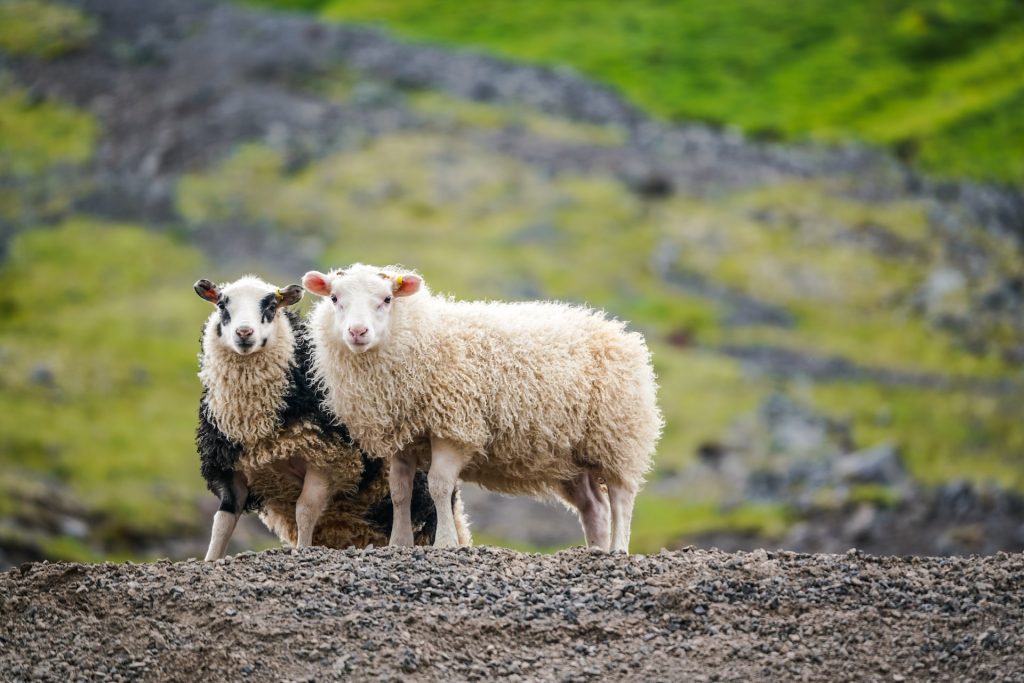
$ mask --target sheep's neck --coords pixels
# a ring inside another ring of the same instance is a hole
[[[225,347],[216,337],[217,317],[210,317],[203,343],[203,367],[199,376],[207,392],[206,401],[212,420],[219,430],[231,439],[243,445],[252,444],[275,433],[279,426],[278,416],[285,403],[285,397],[289,382],[289,370],[294,361],[295,338],[291,326],[279,316],[270,342],[258,352],[243,356]]]

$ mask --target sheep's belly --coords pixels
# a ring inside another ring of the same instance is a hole
[[[341,549],[350,547],[363,548],[371,544],[378,547],[386,546],[389,541],[392,504],[390,499],[384,468],[380,474],[368,483],[364,489],[354,494],[335,493],[314,530],[313,545]],[[285,545],[295,546],[297,539],[297,530],[295,522],[295,499],[276,498],[265,502],[260,514],[261,519],[270,531],[275,533]],[[415,534],[415,544],[428,545],[433,541],[421,523]]]
[[[461,472],[460,478],[465,481],[474,483],[491,491],[513,495],[529,495],[545,497],[559,492],[561,483],[571,481],[583,471],[582,467],[568,459],[550,461],[550,467],[542,472],[535,471],[527,465],[523,467],[516,467],[518,462],[495,467],[494,462],[483,456],[479,456]]]
[[[266,501],[277,499],[290,501],[293,505],[300,493],[307,468],[314,467],[327,473],[331,492],[355,493],[363,473],[362,461],[357,451],[346,445],[339,439],[325,433],[312,423],[301,422],[287,425],[277,435],[245,446],[239,460],[238,467],[246,477],[251,490],[258,494]]]
[[[297,423],[285,427],[279,435],[244,448],[238,466],[246,477],[251,491],[264,501],[260,516],[265,525],[287,545],[296,545],[295,507],[302,490],[304,476],[309,467],[317,467],[327,474],[331,497],[314,531],[313,545],[337,548],[376,546],[386,545],[389,541],[391,504],[387,480],[387,468],[382,466],[366,481],[362,460],[355,449],[328,435],[311,423]],[[428,544],[431,540],[419,534],[415,537],[417,544]]]

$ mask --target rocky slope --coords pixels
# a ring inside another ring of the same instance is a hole
[[[314,549],[302,552],[248,553],[213,564],[195,562],[115,565],[29,564],[0,575],[0,673],[6,681],[385,680],[593,680],[1024,681],[1024,556],[934,559],[754,552],[730,554],[689,549],[650,556],[614,556],[577,550],[542,557],[491,549],[375,549],[343,552]]]

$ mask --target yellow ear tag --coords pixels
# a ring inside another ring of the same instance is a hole
[[[396,283],[398,288],[401,288],[403,284],[404,279],[402,275],[398,275],[396,278]]]
[[[284,295],[282,294],[280,290],[275,290],[275,294],[277,301],[281,301],[284,299]]]

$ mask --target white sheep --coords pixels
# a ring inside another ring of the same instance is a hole
[[[204,279],[193,285],[200,297],[217,306],[204,325],[201,346],[199,376],[203,385],[197,441],[202,473],[210,489],[222,499],[215,518],[206,560],[222,558],[239,516],[245,509],[259,509],[262,520],[283,542],[300,547],[316,544],[337,548],[385,544],[389,537],[393,510],[385,472],[379,460],[368,457],[353,445],[345,427],[337,425],[320,409],[322,400],[309,383],[309,355],[303,323],[285,307],[300,301],[303,289],[295,284],[280,290],[251,275],[219,287]],[[431,543],[437,519],[423,475],[415,484],[413,512],[418,543]],[[468,525],[463,516],[461,498],[455,493],[446,507],[455,515],[461,536],[469,543]]]
[[[405,492],[418,464],[429,468],[428,484],[435,503],[448,497],[460,478],[499,492],[559,497],[578,510],[588,545],[627,552],[634,499],[649,468],[662,425],[650,355],[641,334],[627,332],[624,325],[588,308],[558,303],[459,302],[431,295],[419,275],[394,268],[358,264],[328,275],[312,270],[302,280],[307,290],[324,297],[309,316],[314,378],[324,391],[327,406],[371,455],[389,460],[395,514],[390,543],[403,546],[412,543],[408,497]],[[435,546],[453,546],[459,542],[455,524],[447,509],[439,509]],[[409,446],[429,442],[429,461],[417,462]]]

